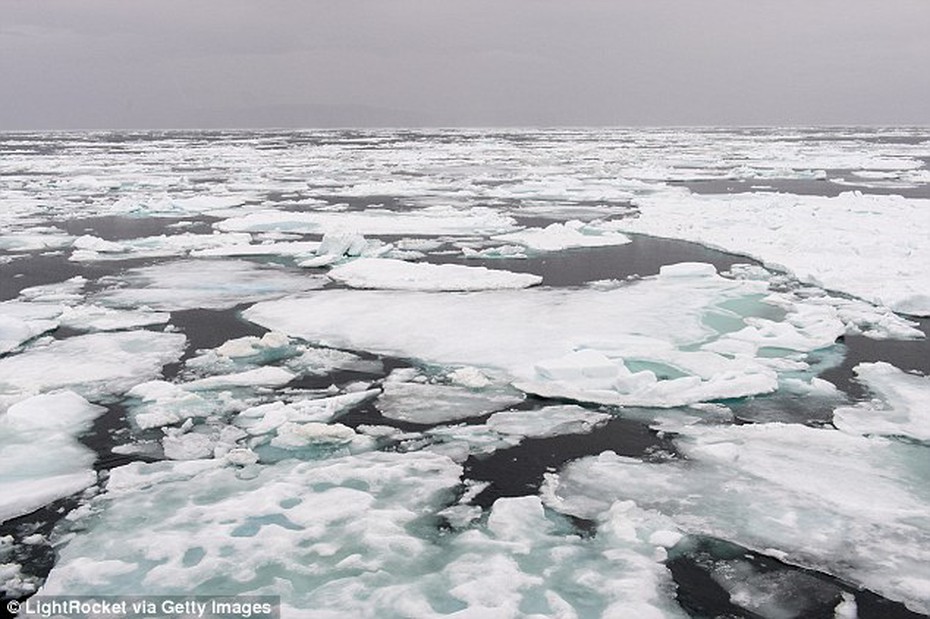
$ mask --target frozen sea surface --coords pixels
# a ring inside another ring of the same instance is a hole
[[[930,393],[930,279],[930,133],[921,128],[270,131],[0,134],[0,596],[18,600],[36,594],[277,594],[286,617],[910,617],[930,615],[930,435],[926,430]]]

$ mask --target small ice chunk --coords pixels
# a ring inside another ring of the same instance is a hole
[[[493,414],[488,420],[486,426],[500,434],[539,438],[569,434],[581,434],[589,432],[609,419],[610,415],[593,411],[574,405],[551,406],[536,410],[522,411],[506,411]]]
[[[415,423],[426,424],[446,423],[493,412],[517,404],[523,400],[523,395],[515,392],[487,391],[483,392],[452,385],[409,383],[390,381],[385,383],[383,393],[376,403],[378,408],[387,418]]]
[[[209,377],[188,382],[184,385],[185,389],[196,391],[224,389],[233,387],[280,387],[294,379],[296,375],[282,368],[273,366],[264,366],[233,374]]]

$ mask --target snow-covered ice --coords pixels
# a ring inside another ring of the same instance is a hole
[[[838,408],[834,413],[833,422],[836,427],[844,431],[856,434],[871,435],[903,436],[930,443],[930,377],[905,373],[887,362],[861,363],[855,369],[858,380],[866,385],[875,396],[873,400],[855,405]]]
[[[930,272],[923,265],[930,264],[930,248],[925,240],[930,236],[930,200],[904,199],[899,196],[879,196],[850,192],[833,198],[784,194],[695,195],[680,191],[640,197],[634,201],[641,211],[637,217],[624,220],[623,230],[683,239],[754,257],[773,267],[786,269],[802,281],[856,296],[906,314],[930,316]]]
[[[32,346],[24,352],[0,359],[0,408],[29,396],[62,388],[71,389],[89,398],[110,394],[118,395],[138,384],[159,376],[163,365],[177,360],[182,354],[186,341],[184,334],[147,331],[137,331],[89,334]]]
[[[77,441],[77,436],[88,429],[95,418],[104,412],[105,408],[91,404],[78,395],[68,390],[31,397],[11,406],[0,415],[0,522],[29,513],[57,499],[77,493],[96,483],[97,477],[92,467],[96,457],[93,451]]]
[[[694,425],[677,427],[676,448],[688,459],[649,463],[607,452],[571,463],[556,475],[550,475],[543,494],[551,508],[585,518],[600,518],[616,500],[634,500],[641,508],[655,510],[672,518],[684,531],[715,536],[761,551],[772,547],[783,553],[786,561],[822,570],[871,589],[926,614],[930,608],[930,496],[926,493],[927,448],[876,437],[853,436],[833,429],[787,424],[759,424],[719,427]]]
[[[464,291],[525,288],[542,282],[542,277],[536,275],[452,264],[436,265],[424,263],[414,263],[391,259],[361,258],[331,269],[327,274],[331,279],[345,284],[352,288],[406,290]]]
[[[710,265],[683,264],[664,269],[661,275],[628,284],[577,289],[530,289],[523,291],[491,291],[452,295],[417,292],[355,291],[327,290],[303,297],[257,304],[244,313],[245,317],[264,326],[325,345],[421,359],[433,363],[477,366],[532,393],[609,404],[667,406],[771,392],[777,387],[776,372],[785,362],[759,353],[760,348],[778,346],[804,352],[831,345],[846,330],[840,318],[828,312],[805,312],[802,304],[787,314],[787,320],[774,320],[785,312],[763,302],[767,283],[721,278]],[[469,337],[451,338],[447,334],[465,332]]]
[[[273,231],[321,234],[325,232],[349,231],[367,235],[469,235],[478,232],[488,233],[505,232],[516,228],[513,219],[488,208],[477,207],[463,210],[447,207],[429,207],[413,212],[399,212],[387,210],[372,209],[356,213],[303,212],[263,211],[222,221],[215,225],[220,230],[230,232],[258,232]]]
[[[491,237],[495,240],[510,243],[518,243],[534,251],[557,251],[570,248],[585,247],[595,247],[626,244],[630,242],[629,237],[617,231],[619,226],[602,222],[595,222],[587,224],[577,220],[571,220],[564,223],[554,223],[544,228],[530,228],[520,231]]]
[[[323,286],[326,280],[321,277],[289,272],[284,269],[241,261],[224,261],[193,260],[179,261],[131,269],[119,277],[120,285],[95,295],[95,302],[110,306],[136,308],[143,307],[163,311],[172,311],[197,308],[222,309],[249,302],[278,297]]]

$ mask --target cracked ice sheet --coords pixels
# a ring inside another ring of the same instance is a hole
[[[606,452],[570,463],[558,474],[548,476],[543,492],[547,505],[564,513],[586,518],[598,518],[616,500],[633,500],[640,506],[668,515],[686,532],[716,536],[762,552],[776,549],[790,563],[811,567],[866,587],[924,614],[930,610],[930,495],[927,446],[851,435],[836,430],[777,423],[721,427],[681,426],[674,444],[687,460],[647,463]]]
[[[158,377],[163,365],[178,360],[182,354],[187,341],[183,334],[146,331],[89,334],[33,346],[18,354],[0,359],[0,408],[35,394],[62,388],[71,388],[86,397],[96,397],[109,394],[120,394],[137,384]]]
[[[229,594],[281,594],[286,615],[327,617],[440,616],[597,616],[684,617],[674,600],[674,585],[664,565],[665,544],[677,537],[669,520],[626,503],[618,503],[602,518],[596,538],[580,539],[563,519],[545,511],[538,497],[499,499],[494,505],[486,523],[440,535],[433,524],[436,515],[459,488],[461,468],[446,457],[427,452],[395,453],[374,452],[314,462],[287,461],[243,470],[216,461],[135,463],[112,470],[106,493],[94,498],[86,520],[62,551],[40,594],[123,595],[144,590],[147,594],[214,594],[218,587]],[[140,512],[157,517],[139,520]]]
[[[700,196],[677,191],[670,191],[633,200],[641,210],[638,218],[623,220],[625,231],[682,239],[757,258],[772,267],[786,269],[804,282],[853,295],[906,314],[930,317],[930,271],[923,266],[930,263],[930,200],[845,193],[833,198],[784,194],[748,194]]]
[[[840,430],[854,434],[871,435],[904,436],[930,443],[930,378],[906,373],[886,362],[860,363],[854,369],[859,381],[865,384],[877,399],[852,406],[838,408],[834,413],[833,423]]]
[[[339,230],[374,235],[463,235],[503,233],[517,228],[515,221],[510,217],[484,207],[461,209],[442,207],[429,207],[413,212],[401,212],[386,210],[371,209],[361,212],[347,213],[264,211],[227,219],[214,225],[217,229],[227,232],[262,232],[271,231],[316,234]]]
[[[375,258],[360,258],[330,270],[327,275],[332,279],[353,288],[372,289],[454,291],[464,291],[525,288],[542,282],[542,277],[530,274],[451,264],[437,265],[425,263],[412,263],[399,260]]]
[[[0,415],[0,522],[29,513],[57,499],[72,495],[96,483],[97,478],[92,467],[96,457],[93,451],[78,442],[75,437],[89,429],[93,420],[106,410],[102,407],[93,405],[75,393],[66,391],[36,396],[19,402]]]
[[[321,287],[328,281],[323,277],[292,273],[282,268],[238,261],[185,260],[132,269],[115,280],[128,286],[113,288],[94,296],[93,301],[106,305],[120,307],[147,307],[154,310],[169,311],[199,308],[224,309],[243,303],[269,299]]]
[[[572,289],[530,289],[523,291],[492,291],[467,294],[328,290],[302,297],[257,304],[244,313],[246,318],[263,326],[329,346],[418,359],[440,364],[477,366],[523,390],[543,395],[609,404],[676,406],[700,401],[770,392],[776,388],[776,371],[785,360],[757,357],[759,347],[780,345],[803,352],[830,345],[846,328],[834,314],[794,312],[795,322],[764,320],[757,316],[776,309],[760,302],[768,287],[764,282],[735,281],[716,276],[711,265],[685,263],[663,268],[661,275],[631,283]],[[660,378],[651,369],[633,371],[642,362],[656,363],[678,373],[678,377]],[[755,321],[725,307],[728,303],[756,316]],[[712,328],[718,316],[726,326]],[[462,332],[467,337],[449,337]]]

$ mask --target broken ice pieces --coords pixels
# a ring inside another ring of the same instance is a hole
[[[633,500],[642,508],[656,511],[672,518],[683,530],[726,539],[757,550],[778,549],[789,563],[816,568],[903,602],[918,613],[930,610],[930,523],[926,515],[930,510],[926,491],[927,447],[874,437],[855,436],[829,428],[815,428],[792,424],[773,423],[735,426],[679,425],[674,445],[687,459],[648,463],[607,452],[570,463],[558,475],[550,475],[543,493],[550,507],[583,518],[600,518],[615,500]]]
[[[674,599],[674,585],[664,565],[665,545],[680,537],[669,519],[625,503],[616,503],[599,523],[597,535],[587,540],[574,533],[566,520],[546,510],[536,496],[498,499],[485,523],[437,536],[433,524],[459,488],[462,469],[444,456],[422,451],[408,453],[372,452],[309,462],[283,461],[258,468],[249,476],[218,461],[135,463],[112,470],[107,493],[93,499],[94,517],[79,523],[83,530],[64,547],[40,594],[117,594],[145,589],[151,595],[211,593],[219,587],[230,594],[278,594],[291,614],[438,616],[464,612],[513,616],[606,616],[633,613],[638,617],[683,617]],[[140,512],[154,516],[140,521]]]
[[[0,359],[0,407],[33,394],[64,388],[72,389],[87,397],[96,397],[108,394],[119,395],[137,384],[158,376],[163,365],[178,360],[184,349],[187,340],[183,334],[140,330],[123,332],[88,334],[34,346],[18,354]]]

